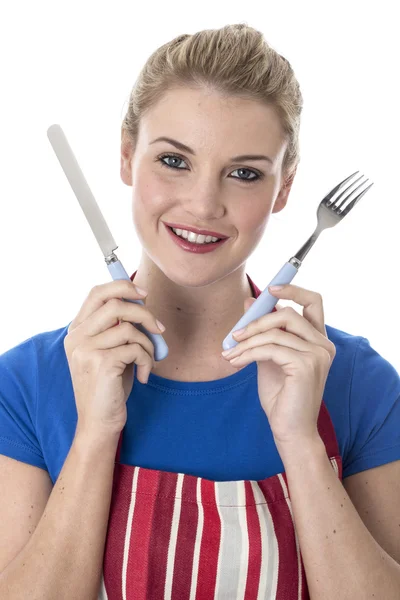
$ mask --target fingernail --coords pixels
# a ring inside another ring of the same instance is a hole
[[[222,356],[226,357],[227,356],[231,353],[232,353],[234,349],[227,349],[229,350],[224,350],[226,351],[221,352]]]
[[[161,331],[165,331],[166,328],[165,327],[157,318],[156,321],[157,325]]]
[[[140,295],[145,296],[149,293],[145,290],[144,290],[137,286],[135,286],[136,290]]]
[[[244,332],[246,328],[241,328],[243,329],[235,330],[232,334],[232,336],[239,336]]]
[[[273,291],[277,291],[283,289],[284,286],[282,285],[276,285],[272,286],[269,286],[269,289]]]

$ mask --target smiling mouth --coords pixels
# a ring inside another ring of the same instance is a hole
[[[169,228],[173,235],[189,243],[191,243],[197,245],[203,245],[214,244],[220,241],[221,241],[222,238],[218,238],[214,241],[210,241],[206,242],[207,241],[200,242],[192,241],[187,238],[183,237],[182,235],[178,235],[172,228],[173,227],[166,226]],[[195,234],[198,235],[202,235],[200,234]],[[216,237],[214,236],[209,236],[212,237]]]
[[[193,242],[173,232],[172,227],[165,225],[166,229],[171,237],[178,246],[182,249],[187,252],[201,255],[210,253],[224,244],[229,238],[220,239],[214,242]]]
[[[220,239],[225,239],[229,237],[223,234],[221,234],[201,228],[198,228],[194,226],[186,226],[181,224],[164,222],[164,226],[171,228],[183,230],[191,232],[197,235],[211,236]]]

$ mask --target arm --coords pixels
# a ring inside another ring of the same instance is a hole
[[[6,456],[0,455],[0,487],[1,491],[0,500],[0,573],[20,551],[28,541],[32,532],[36,527],[43,513],[52,489],[52,482],[47,471],[34,465],[25,463]]]
[[[85,600],[97,598],[101,579],[102,565],[111,497],[113,473],[118,436],[101,440],[90,440],[76,435],[60,475],[51,492],[50,496],[36,528],[26,526],[25,538],[27,542],[6,566],[0,566],[3,570],[0,575],[0,597],[9,600],[28,598],[46,600],[63,599]],[[35,504],[28,489],[23,490],[15,484],[12,475],[12,467],[0,472],[0,484],[2,488],[7,477],[8,495],[0,501],[1,515],[7,514],[15,517],[1,523],[7,537],[11,537],[23,513],[26,525]],[[19,504],[18,512],[13,512],[13,504]],[[19,495],[24,492],[22,508]],[[16,462],[15,470],[22,466]]]
[[[232,334],[240,342],[227,358],[242,367],[253,360],[257,361],[259,398],[269,422],[278,451],[285,467],[295,524],[312,600],[362,600],[373,598],[396,600],[400,599],[400,565],[395,558],[400,556],[399,541],[400,506],[388,497],[392,492],[397,500],[400,495],[400,461],[394,462],[383,471],[383,467],[369,469],[348,484],[355,498],[364,497],[365,476],[376,497],[371,517],[374,527],[367,528],[331,466],[317,428],[317,420],[330,369],[336,354],[336,346],[328,339],[324,319],[322,295],[289,284],[278,291],[269,290],[275,297],[294,301],[304,308],[302,316],[289,306],[256,319],[240,334]],[[353,402],[349,417],[348,428],[362,432],[361,447],[358,439],[358,453],[363,456],[397,446],[400,442],[398,423],[400,377],[393,366],[370,347],[367,338],[353,337],[356,344],[352,365]],[[370,532],[376,530],[380,519],[373,518],[383,512],[387,514],[378,542]],[[268,361],[272,361],[278,376],[274,379],[268,367]],[[245,309],[249,307],[254,300],[245,299]],[[390,531],[386,519],[393,525]],[[339,363],[338,378],[342,377]],[[358,412],[358,420],[351,419]]]
[[[344,479],[343,484],[355,507],[371,534],[383,549],[400,564],[400,460],[386,464],[350,476]]]
[[[385,547],[393,551],[392,557],[381,547],[368,530],[331,465],[322,440],[318,437],[315,441],[306,443],[301,447],[297,446],[292,452],[287,448],[280,450],[287,477],[294,519],[311,598],[315,600],[365,600],[369,598],[396,600],[400,599],[400,565],[393,557],[400,558],[400,505],[393,500],[400,497],[400,461],[357,474],[350,485],[361,504],[362,486],[368,485],[374,492],[373,508],[370,517],[370,530],[375,531],[374,515],[384,514],[391,526],[381,531],[379,540]],[[393,499],[385,494],[390,488]],[[369,504],[364,500],[364,509]]]

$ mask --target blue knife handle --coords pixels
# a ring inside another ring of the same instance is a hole
[[[227,336],[223,341],[222,345],[224,350],[228,350],[234,348],[239,342],[232,337],[232,333],[236,330],[246,327],[251,322],[271,312],[279,300],[280,299],[271,295],[268,290],[268,287],[274,285],[282,285],[289,284],[297,273],[298,271],[298,267],[296,267],[289,262],[287,262],[267,286],[252,305],[231,330]]]
[[[154,345],[154,357],[157,362],[167,357],[168,353],[168,347],[161,334],[156,334],[149,332],[141,323],[134,323],[136,328],[147,336]],[[124,268],[121,262],[118,260],[106,265],[109,271],[113,280],[117,280],[124,279],[131,280]],[[137,304],[144,305],[143,300],[132,300],[123,298],[123,300]]]

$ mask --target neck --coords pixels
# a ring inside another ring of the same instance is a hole
[[[244,299],[254,295],[245,272],[245,265],[217,281],[211,280],[204,271],[200,274],[192,272],[187,276],[183,274],[169,278],[152,261],[143,258],[134,278],[134,283],[148,291],[145,303],[146,308],[165,325],[167,331],[163,334],[171,353],[184,356],[188,359],[221,354],[223,340],[244,312]],[[191,280],[196,281],[196,286],[190,284]]]

